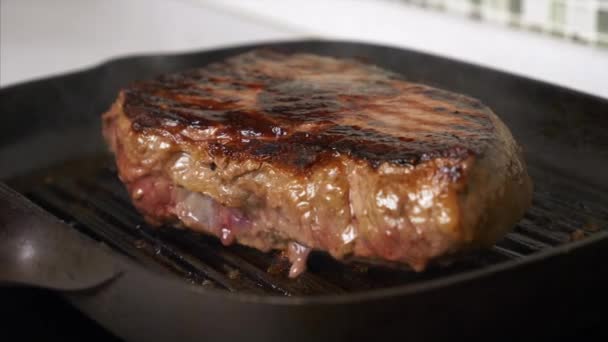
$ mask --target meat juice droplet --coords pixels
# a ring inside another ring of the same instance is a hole
[[[289,273],[289,278],[294,278],[296,277],[306,270],[306,265],[308,256],[311,250],[310,248],[302,245],[296,242],[290,242],[288,246],[287,255],[289,259],[292,264]]]
[[[234,242],[235,238],[233,231],[231,229],[224,227],[222,228],[221,229],[221,233],[220,238],[222,242],[222,244],[226,246],[230,245]]]
[[[132,197],[134,200],[138,200],[142,198],[144,194],[144,190],[141,188],[136,188],[132,193]]]

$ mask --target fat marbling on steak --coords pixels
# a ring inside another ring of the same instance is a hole
[[[458,94],[406,81],[399,75],[359,61],[298,53],[288,54],[259,50],[236,56],[199,69],[161,76],[153,80],[136,83],[121,91],[112,107],[103,117],[104,136],[115,154],[120,178],[126,185],[135,206],[151,224],[173,224],[217,236],[226,245],[236,242],[263,250],[278,249],[287,251],[294,263],[290,275],[295,276],[303,270],[310,249],[325,251],[337,259],[356,258],[404,263],[417,270],[423,270],[429,261],[458,252],[492,244],[517,222],[531,203],[532,187],[520,149],[508,129],[492,111],[477,100]]]

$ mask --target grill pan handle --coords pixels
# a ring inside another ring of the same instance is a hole
[[[86,237],[48,213],[0,181],[0,286],[24,285],[67,291],[89,289],[103,284],[120,275],[120,270],[113,261],[108,251],[98,243]]]

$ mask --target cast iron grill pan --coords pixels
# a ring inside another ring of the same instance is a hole
[[[133,80],[203,65],[259,46],[251,46],[180,55],[135,57],[117,60],[89,70],[0,90],[3,134],[0,138],[1,179],[77,231],[111,248],[118,262],[124,264],[125,274],[106,286],[81,293],[64,293],[68,301],[121,337],[137,340],[220,338],[305,340],[401,337],[425,338],[493,336],[500,327],[510,325],[518,328],[500,332],[502,336],[519,336],[520,329],[533,328],[528,335],[549,336],[559,334],[563,327],[575,328],[599,319],[598,308],[606,308],[607,268],[596,265],[608,259],[607,153],[608,103],[604,100],[527,79],[416,52],[357,43],[312,41],[266,44],[261,46],[286,51],[300,51],[363,59],[406,75],[407,79],[478,97],[505,121],[524,148],[535,187],[533,205],[509,234],[491,248],[461,256],[448,263],[436,263],[423,273],[356,262],[340,263],[321,253],[314,253],[309,261],[309,270],[296,279],[287,279],[288,263],[276,253],[264,253],[239,245],[223,247],[216,238],[168,227],[151,228],[132,207],[101,138],[99,115],[108,108],[120,88]]]

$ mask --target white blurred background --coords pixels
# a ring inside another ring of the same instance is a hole
[[[308,38],[342,39],[372,42],[424,51],[490,67],[549,82],[608,98],[608,49],[602,45],[602,18],[599,12],[603,6],[608,7],[606,0],[517,0],[449,0],[336,0],[332,1],[310,0],[114,0],[102,1],[54,0],[0,0],[0,87],[92,66],[113,57],[133,54],[190,51],[263,41]]]

